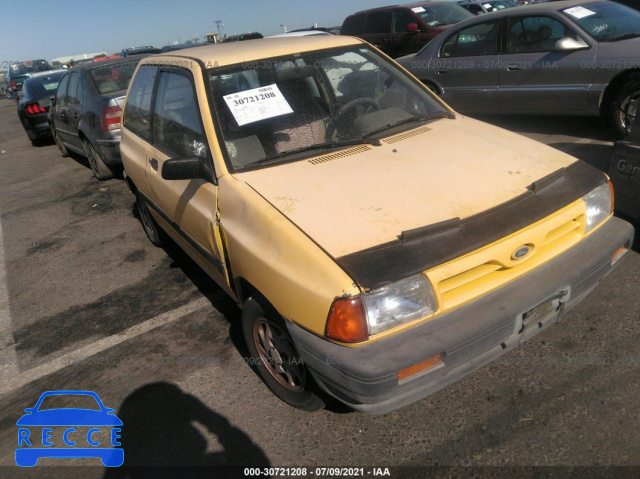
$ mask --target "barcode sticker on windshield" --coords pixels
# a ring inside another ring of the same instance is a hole
[[[580,6],[575,7],[569,8],[564,10],[564,12],[576,18],[580,19],[591,15],[595,15],[595,12],[592,11]]]
[[[223,96],[223,97],[239,126],[282,115],[292,113],[292,109],[278,88],[276,84],[272,84],[254,89],[239,92]]]

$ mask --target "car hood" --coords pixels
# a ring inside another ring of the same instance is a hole
[[[478,121],[458,116],[456,120],[444,119],[383,139],[380,146],[366,145],[335,151],[305,160],[237,174],[237,178],[245,182],[273,205],[335,258],[347,255],[397,240],[402,233],[456,218],[462,220],[493,208],[527,192],[532,183],[578,160],[557,150],[524,137]]]

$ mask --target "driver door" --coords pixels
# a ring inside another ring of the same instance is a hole
[[[557,19],[542,15],[512,17],[508,22],[506,51],[500,56],[500,86],[498,92],[498,101],[500,110],[554,111],[573,112],[586,111],[589,105],[589,89],[592,83],[594,70],[584,67],[594,63],[596,48],[570,51],[554,51],[556,42],[565,37],[579,38],[576,32]]]
[[[164,163],[171,158],[202,157],[210,166],[210,171],[213,172],[213,165],[209,153],[200,115],[192,76],[187,70],[174,69],[161,69],[158,81],[152,126],[153,146],[147,151],[146,174],[150,200],[154,204],[154,209],[169,226],[173,236],[190,254],[205,260],[198,263],[221,285],[228,285],[223,257],[219,247],[219,224],[217,216],[217,185],[201,178],[188,180],[164,180],[161,175]]]

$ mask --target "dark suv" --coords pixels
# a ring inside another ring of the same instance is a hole
[[[456,4],[449,2],[422,2],[410,4],[382,7],[359,12],[346,18],[340,31],[340,35],[357,36],[369,42],[393,58],[417,52],[421,48],[432,39],[451,25],[474,15]]]
[[[86,157],[97,179],[104,180],[112,178],[115,171],[122,166],[119,145],[122,110],[128,85],[139,61],[147,55],[139,55],[98,62],[92,62],[70,69],[59,83],[54,102],[49,112],[49,119],[54,138],[63,156],[67,156],[69,150]]]

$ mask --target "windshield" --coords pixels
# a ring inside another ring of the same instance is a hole
[[[582,6],[576,6],[562,10],[562,13],[578,24],[591,36],[596,40],[600,42],[611,42],[640,36],[640,12],[619,4],[611,2],[601,2],[589,3]]]
[[[284,57],[247,62],[230,68],[209,70],[209,79],[214,105],[214,113],[223,138],[222,150],[227,152],[232,170],[255,168],[278,161],[290,161],[301,158],[300,153],[335,148],[365,142],[374,143],[389,130],[403,125],[449,115],[448,111],[424,88],[416,84],[395,66],[365,46],[359,46],[311,52]]]
[[[474,16],[473,14],[456,4],[437,4],[439,5],[427,6],[423,5],[423,6],[412,8],[413,11],[422,19],[424,23],[432,27],[443,25],[453,24]]]

